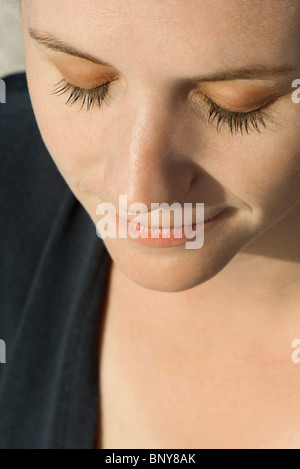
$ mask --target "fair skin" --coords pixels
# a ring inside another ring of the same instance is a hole
[[[98,220],[95,209],[100,202],[112,202],[117,207],[119,194],[128,194],[128,204],[141,201],[149,207],[152,202],[204,202],[207,216],[222,208],[231,207],[231,215],[207,232],[203,248],[189,251],[182,246],[162,248],[143,246],[130,239],[106,239],[105,243],[113,260],[110,278],[103,339],[100,350],[101,390],[101,417],[97,446],[104,448],[143,448],[300,447],[299,371],[290,360],[292,339],[299,337],[300,271],[300,188],[300,107],[291,101],[291,82],[300,76],[300,8],[297,0],[244,1],[240,0],[166,0],[162,1],[80,0],[21,0],[28,85],[33,106],[43,139],[60,172],[95,224]],[[204,96],[235,113],[248,113],[268,104],[266,126],[260,125],[260,133],[252,127],[249,132],[231,132],[225,122],[218,132],[215,124],[208,121],[209,108]],[[62,78],[79,87],[89,89],[114,80],[109,92],[109,104],[79,111],[80,105],[65,106],[68,95],[50,95]],[[90,55],[89,60],[45,47],[50,35]],[[107,64],[94,64],[92,57]]]

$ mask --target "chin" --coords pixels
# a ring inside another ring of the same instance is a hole
[[[130,280],[143,287],[149,289],[164,292],[179,292],[193,288],[211,279],[221,271],[241,249],[248,240],[242,239],[238,240],[231,237],[229,243],[219,241],[214,243],[205,242],[202,248],[195,250],[187,250],[183,246],[168,248],[153,248],[137,245],[133,242],[128,240],[112,239],[104,239],[104,242],[114,262],[119,268]]]

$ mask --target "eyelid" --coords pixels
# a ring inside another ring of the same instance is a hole
[[[271,102],[271,99],[266,100],[258,104],[256,103],[251,105],[237,106],[231,106],[225,105],[218,101],[219,100],[214,100],[210,98],[208,98],[220,107],[224,109],[229,112],[237,112],[243,114],[245,114],[263,109],[265,107]],[[273,98],[272,102],[274,102]]]
[[[258,106],[252,107],[249,109],[247,106],[247,110],[241,110],[241,108],[237,109],[233,109],[229,107],[222,105],[208,97],[207,97],[209,101],[213,103],[221,108],[225,111],[237,114],[241,114],[245,115],[261,111],[267,108],[271,105],[276,101],[276,98],[270,99],[264,102]]]
[[[196,91],[206,96],[207,96],[217,104],[234,112],[249,112],[262,107],[268,102],[274,102],[275,100],[290,94],[290,84],[285,82],[270,86],[260,86],[233,84],[224,85],[224,83],[204,84]]]
[[[243,105],[231,105],[225,104],[222,100],[215,96],[201,92],[202,91],[196,91],[195,100],[193,96],[192,100],[197,108],[197,101],[201,100],[205,102],[205,104],[208,100],[210,104],[212,102],[216,105],[225,110],[229,112],[245,114],[252,112],[258,111],[265,108],[278,99],[278,94],[271,94],[263,99],[257,100],[252,100],[252,103],[248,103]]]
[[[86,90],[92,90],[111,82],[117,80],[117,77],[108,73],[99,73],[97,77],[90,78],[86,75],[82,73],[78,75],[73,69],[72,75],[64,70],[64,74],[59,70],[60,74],[61,74],[63,79],[67,82],[75,87],[80,88]]]

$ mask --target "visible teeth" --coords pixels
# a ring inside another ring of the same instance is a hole
[[[187,226],[180,226],[172,228],[149,228],[142,225],[130,222],[128,225],[128,234],[133,233],[140,237],[145,238],[182,238],[185,236],[191,238],[199,233],[199,231],[203,229],[203,223],[195,224]]]

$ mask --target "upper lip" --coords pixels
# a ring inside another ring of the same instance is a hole
[[[218,215],[222,213],[228,207],[224,207],[221,209],[215,210],[208,215],[205,210],[205,213],[204,222],[206,222],[214,218]],[[178,225],[171,224],[166,227],[162,226],[164,225],[158,224],[160,225],[155,228],[164,229],[162,228],[167,228],[171,229],[177,227],[178,227]],[[128,215],[127,213],[127,223],[129,223],[133,221],[138,215],[139,214],[133,215]],[[148,212],[148,227],[151,228],[151,212]],[[196,224],[197,222],[196,217],[196,213],[192,220],[192,225]],[[122,220],[125,220],[125,218],[119,214],[116,216]],[[147,226],[142,223],[139,224],[143,226]],[[145,216],[146,218],[146,214],[142,214]],[[180,226],[184,226],[181,224]]]

